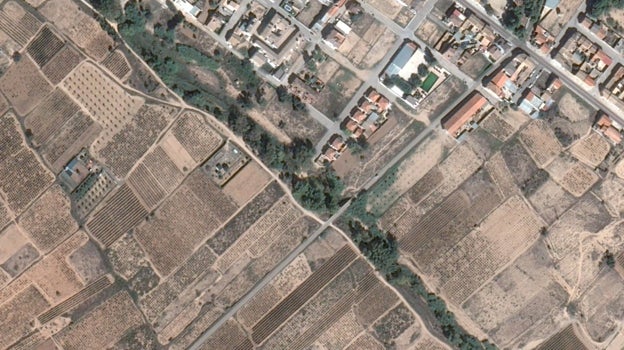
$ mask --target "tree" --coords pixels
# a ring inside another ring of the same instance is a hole
[[[609,12],[610,9],[615,8],[620,8],[624,7],[624,0],[586,0],[587,8],[587,12],[592,16],[597,18],[604,14]]]
[[[612,268],[616,267],[615,266],[615,258],[612,252],[611,252],[607,249],[603,255],[603,256],[601,260],[601,265],[604,264],[609,267]]]
[[[428,75],[429,71],[429,70],[428,66],[424,64],[420,64],[418,67],[418,75],[422,77],[426,77]]]
[[[280,85],[275,88],[279,103],[280,102],[286,102],[288,99],[289,95],[288,90],[285,86],[281,85]]]
[[[89,0],[90,4],[105,17],[111,20],[118,20],[123,14],[120,2],[119,0]]]
[[[298,111],[302,111],[306,110],[306,105],[298,96],[294,95],[291,94],[291,103],[293,110]]]
[[[425,47],[424,52],[424,58],[427,63],[427,64],[431,65],[435,63],[436,61],[436,60],[433,54],[429,48],[427,47]]]
[[[389,86],[397,86],[403,93],[407,95],[411,94],[414,88],[414,86],[407,81],[398,75],[396,74],[386,78],[384,81],[385,84]]]
[[[408,81],[409,84],[411,85],[412,89],[411,88],[412,91],[418,87],[420,87],[422,83],[422,81],[419,75],[414,73],[414,74],[411,75]]]
[[[301,177],[297,176],[292,179],[293,196],[306,208],[315,211],[323,213],[330,213],[338,209],[341,196],[344,186],[340,180],[332,170],[325,170],[322,174]]]

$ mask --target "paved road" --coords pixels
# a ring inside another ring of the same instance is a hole
[[[518,39],[501,26],[498,21],[487,15],[481,7],[465,0],[456,0],[460,3],[475,12],[505,39],[517,47],[522,49],[535,60],[538,64],[556,74],[562,81],[566,87],[590,104],[596,108],[601,109],[611,117],[624,124],[624,119],[622,116],[620,109],[605,101],[600,97],[597,91],[588,91],[586,86],[576,77],[572,75],[569,71],[556,62],[553,62],[551,58],[540,53],[537,49]]]
[[[347,203],[318,229],[312,234],[296,248],[270,272],[246,294],[230,308],[204,333],[187,349],[190,350],[199,350],[204,342],[220,327],[229,319],[232,317],[264,287],[269,283],[284,269],[300,254],[312,243],[340,216],[346,211],[350,203]]]
[[[203,334],[199,337],[189,349],[196,350],[220,327],[285,268],[319,236],[326,228],[333,224],[335,220],[347,210],[352,202],[348,201],[335,214],[293,251],[243,297],[224,314]],[[475,89],[479,89],[479,79],[476,81],[468,78],[453,65],[439,54],[437,58],[445,69],[463,78],[468,84],[468,89],[442,112],[439,117],[435,120],[406,147],[398,154],[372,178],[363,185],[362,189],[369,189],[392,167],[400,161],[438,127],[440,120]],[[574,80],[560,67],[556,67],[546,58],[536,53],[534,49],[507,33],[499,24],[495,22],[474,5],[462,0],[458,0],[464,5],[481,15],[493,28],[501,33],[505,39],[529,53],[538,63],[556,73],[569,88],[595,105],[615,116],[612,109],[594,96],[580,88]],[[402,37],[407,37],[424,46],[422,42],[413,35],[413,30],[420,22],[414,21],[406,28],[401,28],[397,25],[380,14],[376,14],[376,18],[384,23]],[[374,80],[378,82],[378,75],[383,66],[375,68],[365,83],[374,83]],[[319,36],[307,31],[309,40],[318,42]],[[423,12],[418,17],[422,22],[429,10]],[[430,0],[425,5],[431,7],[436,3]],[[377,10],[366,6],[366,10],[376,11]],[[372,84],[364,84],[363,89]],[[412,23],[416,23],[412,28]]]

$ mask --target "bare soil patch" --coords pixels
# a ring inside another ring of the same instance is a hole
[[[396,0],[387,0],[389,1],[381,0],[365,0],[366,3],[375,8],[390,19],[394,19],[399,13],[404,6]]]
[[[488,68],[491,64],[489,60],[481,53],[476,53],[469,58],[461,65],[460,69],[470,77],[475,79]]]
[[[561,216],[568,208],[572,206],[575,201],[574,197],[551,179],[549,179],[528,198],[532,205],[544,220],[549,224],[551,224]]]
[[[358,90],[363,81],[357,78],[355,74],[339,65],[334,61],[330,61],[321,67],[332,66],[336,69],[330,69],[323,73],[319,72],[319,78],[327,83],[325,87],[317,96],[315,100],[312,104],[314,107],[328,117],[335,119],[346,107],[354,93]],[[320,75],[330,75],[325,79]]]
[[[422,23],[418,29],[416,30],[415,35],[425,42],[428,45],[432,47],[437,43],[440,38],[444,33],[446,29],[430,19],[426,18]]]
[[[271,176],[255,162],[250,162],[233,177],[223,188],[224,193],[231,197],[237,205],[242,206],[248,202],[251,198],[255,196],[257,192],[266,186],[271,181]]]

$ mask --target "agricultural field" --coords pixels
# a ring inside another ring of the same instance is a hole
[[[462,326],[503,348],[534,348],[576,320],[581,331],[579,338],[590,349],[621,331],[618,321],[624,313],[619,295],[620,269],[609,267],[608,252],[618,255],[622,250],[620,235],[624,226],[620,221],[624,206],[620,198],[624,190],[618,159],[613,158],[610,144],[600,135],[590,130],[593,111],[564,89],[556,96],[558,103],[542,119],[532,120],[514,110],[496,110],[480,122],[482,127],[470,133],[459,144],[437,141],[431,134],[367,192],[357,210],[366,211],[366,216],[353,211],[369,226],[371,220],[397,240],[401,261],[422,278],[428,287],[447,302]],[[602,290],[609,282],[617,287],[607,292]],[[605,292],[605,299],[595,296]],[[545,348],[554,348],[545,342]]]
[[[16,214],[23,212],[29,204],[41,194],[53,181],[53,176],[41,163],[33,151],[25,145],[23,135],[17,122],[17,118],[12,112],[6,112],[0,119],[0,137],[3,146],[0,150],[0,191],[3,195],[9,208]]]
[[[24,116],[36,106],[52,91],[52,87],[40,72],[33,61],[26,57],[11,66],[0,79],[0,90],[8,100],[20,116]]]
[[[85,12],[71,0],[59,0],[57,1],[49,1],[39,8],[39,12],[55,25],[61,31],[88,54],[92,58],[97,61],[103,60],[109,52],[109,48],[114,47],[114,40],[102,29],[97,21]]]
[[[20,226],[31,238],[39,250],[46,252],[50,250],[78,230],[78,226],[70,212],[71,206],[70,200],[59,185],[54,185],[47,190],[20,218]]]
[[[108,55],[102,62],[102,65],[112,73],[116,77],[120,80],[124,80],[133,71],[123,52],[119,50],[115,50]]]
[[[25,46],[36,33],[42,24],[39,19],[38,19],[15,1],[7,1],[2,7],[0,11],[0,30],[5,33],[21,47]]]
[[[337,231],[330,230],[323,233],[318,239],[299,255],[276,277],[262,289],[231,318],[213,333],[204,344],[202,349],[228,349],[233,343],[242,348],[274,349],[279,348],[300,349],[315,348],[338,349],[382,349],[390,347],[408,348],[422,341],[430,342],[433,348],[447,349],[421,325],[419,319],[384,282],[380,281],[369,264],[361,258]]]
[[[300,210],[283,188],[246,147],[225,139],[223,131],[210,116],[156,99],[143,97],[117,82],[137,73],[122,52],[107,47],[113,42],[95,30],[94,21],[72,2],[64,1],[33,3],[58,26],[35,20],[14,1],[4,2],[0,15],[0,31],[10,19],[16,32],[9,32],[22,54],[0,78],[0,141],[0,311],[2,315],[0,349],[134,349],[187,348],[304,241],[319,229],[320,223]],[[375,276],[371,267],[348,246],[349,270],[328,294],[340,298],[342,289],[350,293],[333,307],[336,311],[322,317],[309,331],[318,333],[318,341],[326,346],[348,347],[352,339],[378,346],[385,343],[407,344],[422,331],[414,314]],[[281,298],[295,290],[325,264],[322,259],[307,259],[303,253],[271,283]],[[384,297],[388,306],[375,309],[375,319],[360,309]],[[326,240],[331,247],[325,254],[329,259],[346,242],[339,237]],[[269,310],[248,313],[248,326],[253,327]],[[54,184],[55,175],[62,173],[77,183]],[[335,333],[322,323],[344,325],[345,333]],[[220,179],[211,172],[222,166],[227,176]],[[334,276],[327,266],[322,278],[328,282]],[[325,130],[321,128],[304,137],[318,138]],[[374,334],[365,330],[374,324],[377,328]],[[358,318],[372,318],[362,326]],[[300,346],[309,345],[302,336]]]

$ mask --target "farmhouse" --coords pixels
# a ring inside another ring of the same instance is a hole
[[[469,131],[476,128],[478,123],[491,109],[489,102],[480,93],[475,93],[457,109],[445,118],[442,122],[442,126],[449,134],[455,138],[459,138],[465,131]]]

